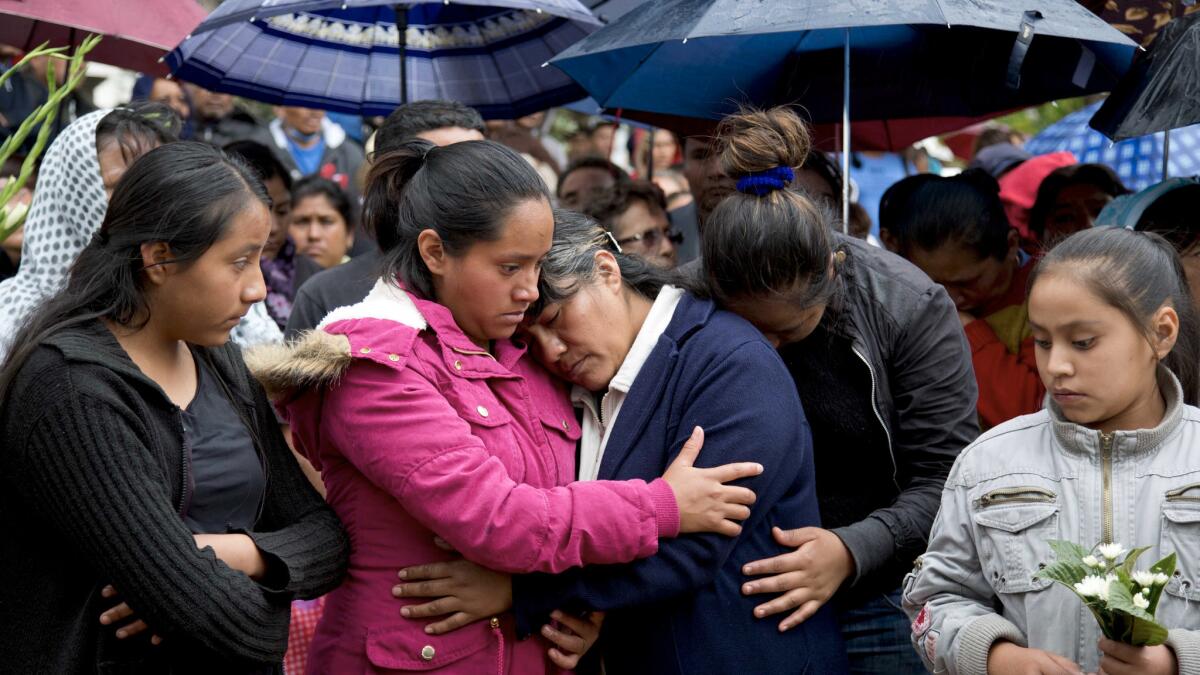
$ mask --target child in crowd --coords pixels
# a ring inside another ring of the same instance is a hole
[[[1179,257],[1161,236],[1119,229],[1089,229],[1070,236],[1047,254],[1030,276],[1029,320],[1035,342],[1037,370],[1048,393],[1045,409],[999,425],[962,451],[948,479],[929,547],[906,582],[905,606],[911,617],[913,643],[931,671],[963,674],[1104,672],[1110,675],[1200,673],[1200,590],[1200,467],[1188,458],[1200,440],[1200,410],[1196,409],[1198,336],[1189,292]],[[1162,593],[1156,619],[1171,631],[1165,645],[1137,648],[1104,640],[1091,613],[1070,591],[1037,575],[1041,564],[1053,562],[1048,540],[1065,540],[1085,545],[1119,542],[1128,548],[1150,547],[1141,560],[1153,561],[1173,552],[1178,556],[1177,571]]]

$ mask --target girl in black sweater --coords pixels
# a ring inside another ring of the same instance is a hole
[[[13,341],[13,350],[0,372],[0,518],[6,527],[0,546],[0,648],[5,671],[28,673],[281,673],[292,597],[314,597],[335,587],[345,570],[348,542],[338,520],[303,477],[283,439],[262,391],[249,376],[235,347],[227,344],[229,332],[266,291],[258,261],[270,227],[268,200],[260,181],[245,165],[202,143],[172,143],[141,157],[118,183],[101,228],[75,262],[67,287],[35,313]]]

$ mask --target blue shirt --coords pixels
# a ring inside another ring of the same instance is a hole
[[[304,148],[297,144],[289,135],[287,139],[288,149],[302,175],[306,176],[316,174],[320,167],[320,163],[325,151],[326,145],[323,136],[311,148]]]

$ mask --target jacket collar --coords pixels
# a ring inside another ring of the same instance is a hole
[[[381,277],[364,300],[354,305],[338,308],[329,313],[316,328],[324,330],[340,322],[362,319],[398,323],[418,331],[429,331],[437,335],[446,364],[465,374],[484,376],[509,375],[518,360],[525,354],[526,346],[513,340],[497,340],[493,354],[479,347],[458,326],[449,308],[409,290],[401,282],[391,283]],[[328,332],[349,334],[345,331],[336,329]]]
[[[1160,365],[1157,374],[1159,387],[1165,399],[1166,408],[1163,420],[1154,428],[1114,432],[1113,451],[1136,454],[1153,450],[1174,433],[1181,423],[1184,405],[1182,388],[1177,378],[1165,367]],[[1055,437],[1062,446],[1070,451],[1087,454],[1093,454],[1099,451],[1101,441],[1099,432],[1067,420],[1049,393],[1045,399],[1045,407],[1049,414]]]
[[[57,348],[68,361],[97,365],[112,371],[124,379],[142,384],[160,393],[165,401],[171,402],[159,385],[148,377],[132,360],[113,334],[102,321],[97,319],[59,332],[46,339],[45,344]],[[222,350],[191,346],[194,357],[204,359],[230,387],[244,404],[253,404],[253,398],[248,389],[248,381]]]

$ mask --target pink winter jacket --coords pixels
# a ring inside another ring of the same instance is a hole
[[[347,580],[329,596],[310,654],[309,673],[383,673],[417,671],[479,675],[484,673],[531,675],[556,671],[540,637],[517,642],[509,614],[476,623],[441,637],[424,634],[425,621],[402,618],[399,608],[408,601],[391,596],[399,568],[452,558],[433,543],[437,535],[471,561],[506,573],[557,572],[584,564],[622,563],[656,553],[658,539],[678,534],[679,516],[673,493],[664,480],[574,482],[574,452],[579,430],[563,386],[526,356],[524,347],[512,341],[497,341],[494,358],[469,340],[457,326],[447,308],[380,282],[361,304],[336,310],[305,340],[284,350],[274,364],[254,369],[270,390],[292,392],[279,406],[292,426],[296,447],[321,470],[328,499],[349,532],[352,548]]]

